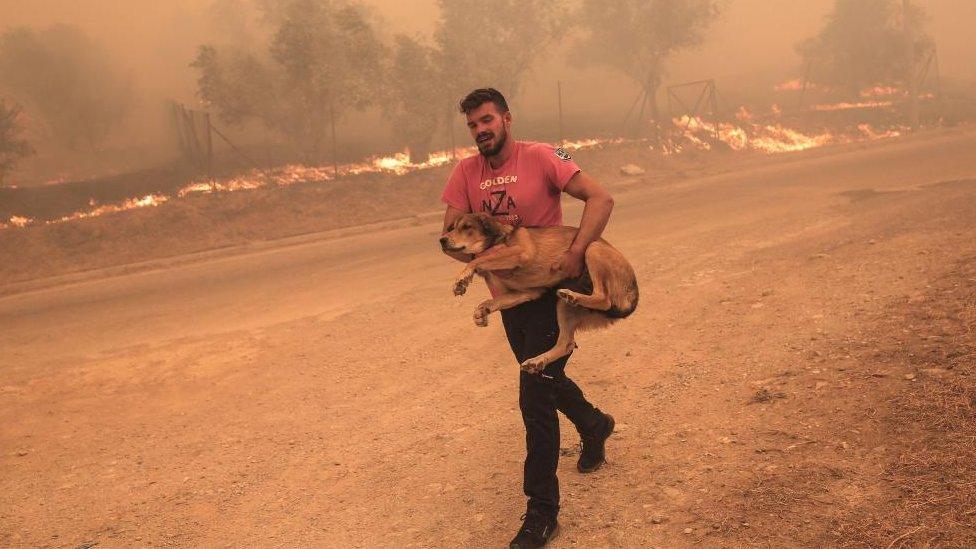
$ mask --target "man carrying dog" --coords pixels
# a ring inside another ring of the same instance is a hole
[[[568,279],[584,275],[584,254],[589,244],[599,238],[609,219],[613,206],[613,199],[601,185],[581,171],[566,151],[543,144],[515,140],[511,135],[512,115],[502,94],[493,88],[474,90],[461,101],[460,107],[480,154],[466,158],[456,165],[441,197],[447,205],[443,232],[448,232],[460,216],[470,212],[484,212],[513,225],[532,226],[559,226],[563,224],[560,198],[562,191],[585,202],[579,230],[557,266]],[[511,548],[532,548],[544,546],[558,530],[559,491],[556,473],[559,453],[559,426],[557,410],[563,412],[580,434],[582,445],[577,467],[581,473],[595,472],[605,461],[605,441],[613,431],[614,419],[588,403],[580,388],[564,373],[569,355],[549,364],[540,374],[520,373],[519,403],[526,432],[527,455],[525,460],[523,486],[528,502],[523,524],[510,544]],[[519,364],[552,348],[558,337],[555,288],[538,299],[501,311],[504,328],[513,353]],[[467,262],[473,258],[469,254],[445,252],[456,259]]]

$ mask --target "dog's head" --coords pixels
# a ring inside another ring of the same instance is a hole
[[[444,252],[459,252],[477,255],[496,245],[506,241],[515,228],[503,223],[484,213],[470,213],[461,216],[449,230],[440,239],[440,243]]]

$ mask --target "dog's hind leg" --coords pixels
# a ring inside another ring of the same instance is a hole
[[[530,373],[539,373],[550,363],[571,353],[576,347],[574,337],[581,318],[579,313],[573,310],[572,306],[563,301],[558,301],[556,305],[557,318],[559,333],[556,343],[551,349],[540,355],[526,360],[521,365],[522,369]]]
[[[564,288],[557,291],[557,295],[563,302],[573,305],[600,311],[605,311],[609,310],[612,304],[606,290],[606,281],[607,277],[605,273],[601,271],[599,259],[596,261],[587,261],[587,267],[589,271],[593,289],[592,294],[588,295]],[[600,253],[596,251],[590,252],[591,247],[587,252],[586,256],[589,260],[593,254]]]
[[[475,325],[482,327],[488,326],[488,316],[494,312],[511,308],[523,303],[536,299],[542,295],[544,289],[533,289],[524,291],[514,292],[510,292],[499,295],[496,298],[487,300],[478,305],[473,315]]]

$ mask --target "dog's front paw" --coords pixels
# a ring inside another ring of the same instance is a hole
[[[467,289],[473,278],[473,273],[469,274],[463,275],[456,280],[454,285],[453,292],[455,296],[461,296],[465,294]]]
[[[484,304],[480,304],[476,309],[473,316],[475,325],[481,327],[486,327],[488,324],[488,318],[491,312],[490,308]]]
[[[561,299],[567,303],[574,306],[578,305],[578,301],[576,293],[570,290],[564,289],[559,289],[557,292],[557,297]]]
[[[525,360],[521,365],[521,369],[526,372],[532,374],[538,374],[544,369],[549,362],[544,354]]]

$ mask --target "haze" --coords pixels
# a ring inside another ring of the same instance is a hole
[[[112,61],[134,76],[136,105],[122,127],[115,130],[100,161],[81,174],[64,167],[58,179],[90,176],[162,162],[174,154],[174,145],[163,104],[171,98],[188,105],[200,104],[196,92],[196,72],[189,67],[200,44],[240,41],[235,22],[213,14],[215,0],[175,0],[166,2],[102,0],[78,2],[68,0],[4,1],[0,4],[0,29],[21,26],[42,29],[58,23],[76,25],[109,49]],[[794,44],[818,31],[832,1],[780,2],[757,0],[731,0],[701,47],[680,53],[669,60],[665,84],[715,77],[721,90],[738,89],[756,80],[764,82],[796,76],[801,72]],[[556,81],[563,82],[565,107],[569,116],[619,119],[638,90],[632,82],[609,70],[583,68],[567,47],[558,48],[535,63],[518,96],[511,99],[524,131],[532,137],[551,139]],[[970,80],[976,77],[976,51],[969,26],[976,18],[976,3],[965,0],[927,0],[919,2],[932,16],[928,28],[937,45],[942,74],[952,78]],[[399,33],[429,37],[437,18],[437,4],[432,0],[401,2],[371,0],[365,3],[373,9],[386,40]],[[363,113],[353,113],[340,124],[345,155],[402,149],[403,140],[380,119],[377,108]],[[52,163],[49,143],[34,142],[39,154],[27,160],[12,180],[18,184],[34,184],[55,177],[43,167]],[[92,159],[71,159],[77,166]],[[477,47],[478,36],[471,36],[472,47]],[[497,23],[485,24],[486,33]]]

